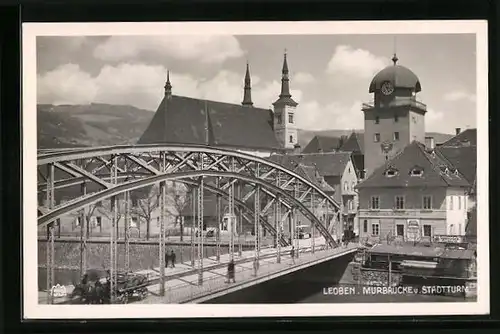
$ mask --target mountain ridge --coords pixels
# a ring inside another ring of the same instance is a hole
[[[128,144],[135,144],[150,123],[155,113],[154,111],[138,108],[128,105],[121,105],[98,103],[92,103],[87,105],[73,105],[65,104],[61,105],[43,104],[37,104],[37,129],[38,149],[46,149],[113,145]],[[305,147],[314,136],[339,137],[343,135],[349,135],[353,130],[333,129],[329,130],[310,130],[298,129],[299,145]],[[425,133],[435,138],[436,143],[440,143],[450,139],[454,135],[434,132]],[[360,133],[365,133],[361,128],[353,131]]]

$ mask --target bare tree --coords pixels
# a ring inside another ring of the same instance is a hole
[[[182,214],[189,202],[190,198],[189,194],[189,190],[186,185],[174,181],[167,185],[166,193],[167,197],[167,204],[166,209],[168,213],[174,217],[174,224],[175,228],[179,223],[180,231],[180,241],[183,241],[184,231],[184,223],[182,219]]]
[[[150,228],[153,214],[154,210],[158,208],[159,202],[159,186],[155,185],[146,193],[142,193],[144,194],[143,198],[137,198],[137,203],[132,203],[136,205],[131,206],[132,212],[142,220],[144,220],[146,224],[146,240],[149,240],[150,236]]]

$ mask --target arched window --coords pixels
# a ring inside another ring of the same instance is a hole
[[[348,191],[348,182],[346,181],[344,181],[344,191]]]
[[[292,143],[293,143],[293,137],[291,134],[289,137],[289,142]]]

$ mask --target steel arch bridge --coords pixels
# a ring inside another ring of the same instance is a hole
[[[221,222],[221,200],[225,198],[231,218],[239,210],[241,219],[253,225],[255,233],[255,258],[258,262],[262,228],[273,236],[277,250],[277,260],[280,261],[280,248],[297,242],[294,232],[286,239],[282,224],[288,219],[291,231],[295,230],[299,212],[310,221],[313,234],[317,231],[329,246],[336,247],[336,242],[332,234],[338,228],[340,206],[316,184],[281,165],[259,157],[235,151],[205,146],[178,144],[132,145],[39,151],[37,160],[39,197],[44,197],[44,203],[39,203],[38,216],[38,228],[47,227],[47,291],[53,286],[54,272],[54,227],[60,218],[71,213],[81,213],[89,206],[105,200],[111,200],[110,268],[112,299],[116,280],[117,258],[117,236],[115,230],[118,223],[117,206],[119,197],[125,204],[125,221],[129,218],[131,192],[156,185],[160,188],[158,193],[160,229],[159,248],[160,270],[160,283],[164,280],[164,260],[166,190],[171,182],[184,184],[191,193],[193,230],[203,231],[204,196],[208,192],[216,195],[217,221]],[[197,249],[197,266],[200,285],[203,281],[203,232],[199,237],[191,238],[191,250]],[[69,202],[55,203],[59,192],[76,187],[79,191],[72,193]],[[125,255],[127,268],[130,257],[129,251],[130,225],[125,223]],[[82,219],[82,252],[86,251],[87,234],[85,226],[89,223],[88,219]],[[234,251],[234,233],[230,233],[229,252],[232,258]],[[217,258],[219,258],[220,232],[217,228]],[[272,211],[274,225],[267,220],[268,211]],[[82,268],[86,267],[86,255],[82,254]]]

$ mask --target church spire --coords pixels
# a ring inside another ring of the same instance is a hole
[[[283,65],[282,70],[282,81],[280,98],[289,98],[291,97],[289,85],[289,73],[287,61],[287,56],[286,49],[285,49]]]
[[[165,89],[165,97],[170,98],[172,95],[172,86],[170,82],[169,74],[169,70],[167,70],[167,80],[164,87]]]
[[[249,67],[248,61],[247,60],[246,68],[246,72],[244,82],[244,95],[242,103],[243,106],[247,106],[251,107],[253,104],[251,96],[251,81]]]

